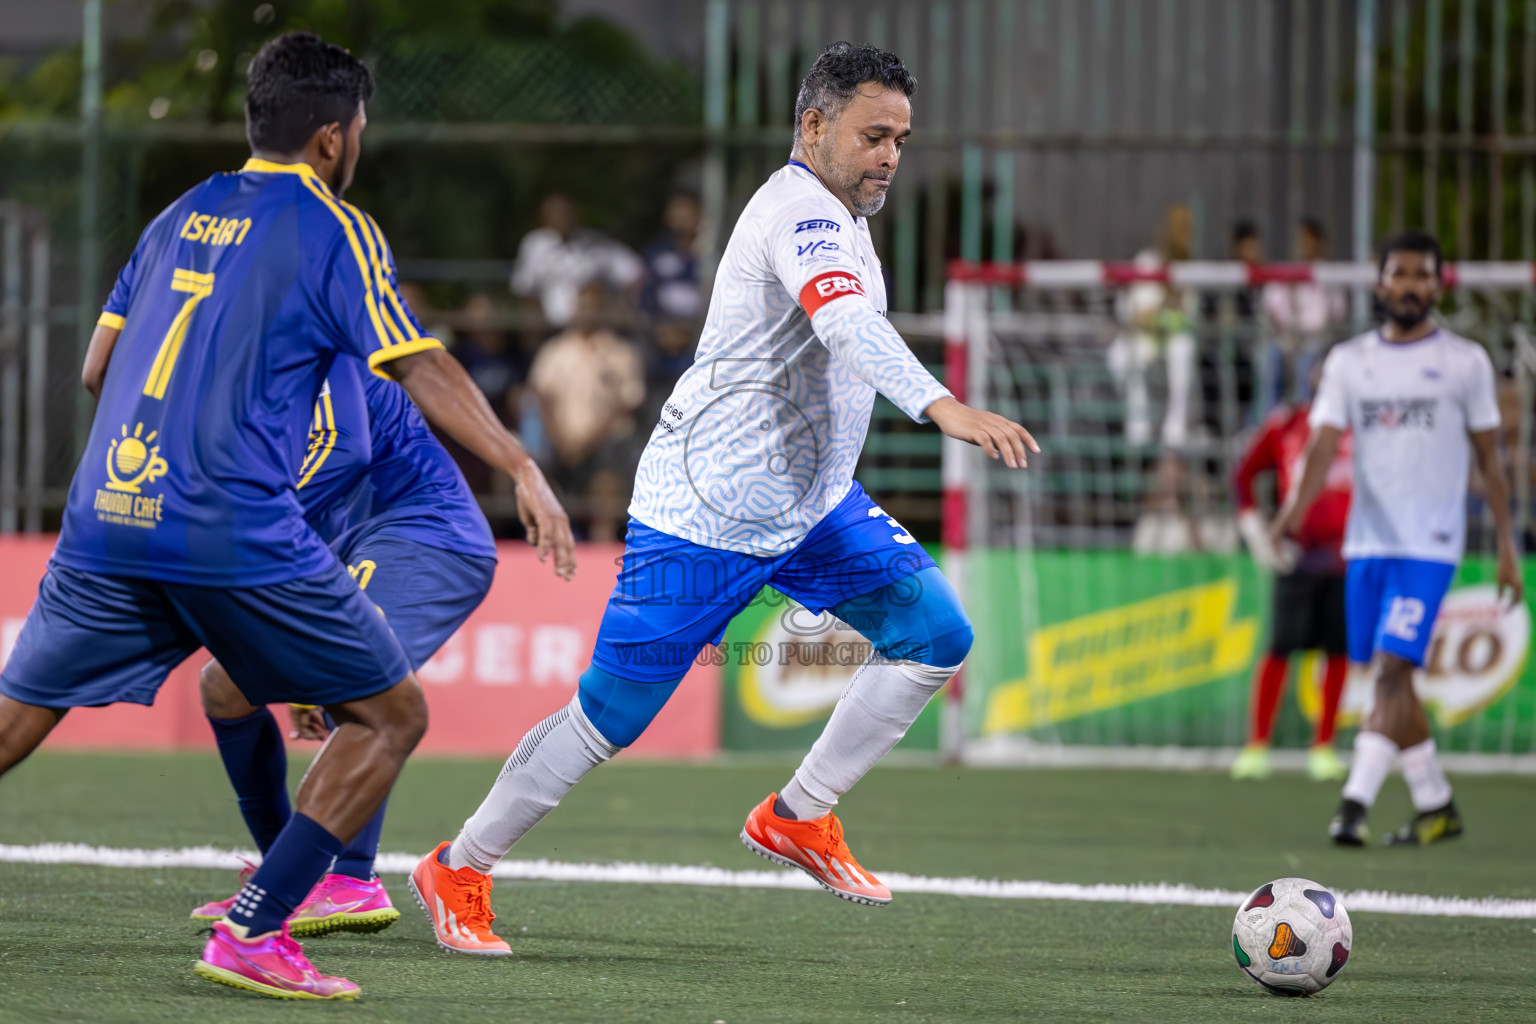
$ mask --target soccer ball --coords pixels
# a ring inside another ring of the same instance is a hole
[[[1316,882],[1289,876],[1266,884],[1254,891],[1239,908],[1233,927],[1233,953],[1240,968],[1265,989],[1278,995],[1311,995],[1332,984],[1348,960],[1352,943],[1352,926],[1338,894]]]

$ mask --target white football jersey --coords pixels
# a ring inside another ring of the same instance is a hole
[[[790,550],[848,494],[869,424],[877,389],[916,421],[933,401],[948,395],[885,320],[886,290],[865,219],[853,217],[804,165],[793,163],[773,174],[748,203],[734,229],[718,269],[695,361],[679,380],[656,425],[638,466],[630,514],[652,528],[709,547],[769,557]]]
[[[1354,489],[1343,552],[1347,559],[1394,557],[1456,564],[1463,553],[1471,446],[1468,435],[1500,426],[1493,367],[1481,345],[1441,328],[1420,341],[1399,344],[1387,342],[1375,330],[1338,345],[1328,356],[1310,416],[1311,427],[1331,426],[1353,432]]]

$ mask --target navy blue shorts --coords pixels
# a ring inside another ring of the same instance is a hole
[[[391,535],[387,526],[371,531],[367,523],[337,539],[333,548],[361,589],[380,608],[414,669],[419,668],[443,645],[482,602],[492,583],[497,563],[494,559],[452,552]]]
[[[1345,614],[1350,661],[1369,664],[1377,650],[1401,657],[1422,667],[1440,605],[1455,575],[1456,566],[1444,563],[1400,558],[1363,558],[1348,562],[1345,586]]]
[[[209,587],[91,573],[53,563],[42,580],[37,600],[0,675],[0,694],[29,704],[58,708],[126,703],[152,704],[169,671],[201,647],[206,647],[241,685],[242,694],[253,704],[288,702],[322,705],[364,698],[388,689],[411,673],[407,658],[378,609],[361,591],[338,562],[319,575],[272,585],[243,588]]]
[[[630,518],[621,570],[601,623],[593,657],[593,664],[621,678],[642,682],[670,682],[684,675],[704,643],[719,643],[730,620],[768,585],[817,613],[935,566],[925,550],[855,482],[849,494],[789,553],[765,558],[701,546],[662,532]]]

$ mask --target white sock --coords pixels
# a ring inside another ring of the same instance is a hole
[[[910,661],[893,662],[874,655],[857,670],[838,702],[825,729],[779,796],[801,821],[825,816],[857,781],[901,739],[932,696],[958,671],[959,667],[933,667]]]
[[[1356,801],[1368,807],[1372,805],[1392,767],[1399,750],[1398,745],[1381,733],[1362,730],[1355,738],[1352,766],[1342,792],[1344,798]]]
[[[1403,749],[1401,753],[1401,767],[1404,778],[1409,788],[1412,802],[1417,811],[1422,812],[1439,809],[1451,801],[1452,789],[1438,761],[1435,739],[1431,738],[1413,746]]]
[[[515,843],[547,815],[588,771],[614,756],[621,749],[611,743],[588,721],[577,696],[567,705],[537,725],[524,736],[479,808],[466,822],[448,852],[448,866],[455,871],[466,865],[487,874]]]

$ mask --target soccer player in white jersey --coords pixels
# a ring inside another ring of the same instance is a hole
[[[1273,524],[1276,539],[1294,530],[1321,489],[1343,432],[1353,431],[1354,494],[1346,531],[1346,625],[1350,660],[1380,663],[1373,705],[1356,739],[1353,763],[1329,834],[1337,845],[1362,846],[1367,839],[1366,816],[1394,762],[1399,760],[1417,815],[1410,823],[1385,837],[1387,843],[1421,845],[1460,834],[1463,826],[1438,759],[1429,721],[1411,683],[1414,669],[1422,665],[1438,610],[1463,553],[1470,454],[1475,452],[1498,533],[1498,586],[1511,601],[1520,601],[1524,590],[1512,531],[1508,488],[1497,450],[1498,412],[1492,363],[1483,347],[1437,325],[1431,315],[1440,294],[1443,263],[1437,240],[1417,231],[1389,238],[1381,248],[1376,294],[1387,316],[1380,328],[1337,346],[1328,358],[1311,414],[1312,435],[1299,484]]]
[[[807,872],[829,891],[853,902],[883,906],[891,893],[849,853],[833,805],[899,740],[927,702],[956,672],[972,644],[971,626],[949,583],[910,535],[867,496],[852,476],[878,391],[911,416],[1021,469],[1035,442],[1019,424],[960,403],[919,363],[884,316],[887,297],[866,221],[881,208],[910,131],[913,79],[896,57],[873,47],[835,43],[820,55],[799,89],[792,159],[763,185],[743,211],[722,257],[695,363],[681,378],[654,429],[638,470],[622,568],[575,700],[525,735],[484,801],[452,843],[443,842],[416,867],[411,883],[445,950],[500,956],[510,950],[491,930],[489,871],[585,773],[635,740],[660,709],[704,645],[719,642],[730,619],[769,584],[813,611],[829,610],[871,639],[874,653],[854,674],[821,736],[781,792],[768,795],[748,816],[741,838],[755,853]]]

